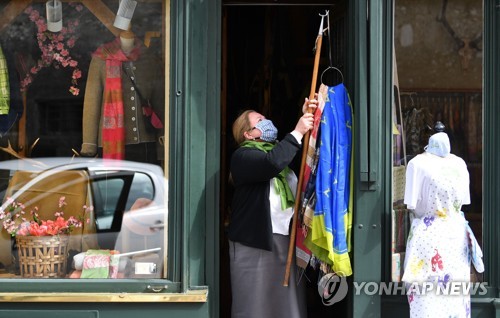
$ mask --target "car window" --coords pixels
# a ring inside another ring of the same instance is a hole
[[[153,200],[154,188],[151,178],[144,173],[128,171],[114,171],[110,172],[104,171],[99,171],[92,174],[92,183],[94,203],[94,209],[96,214],[96,218],[99,230],[108,230],[113,228],[113,222],[115,218],[115,214],[121,215],[123,212],[131,209],[138,199],[142,199]],[[120,225],[119,220],[115,220],[115,227]],[[117,230],[117,227],[112,229]]]
[[[118,203],[119,197],[124,185],[124,181],[121,179],[112,179],[110,180],[99,180],[94,182],[95,187],[94,194],[95,194],[94,201],[94,210],[96,214],[96,221],[98,230],[110,230],[115,213],[116,208]]]

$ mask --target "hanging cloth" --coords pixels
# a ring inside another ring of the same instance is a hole
[[[301,192],[302,201],[300,218],[301,222],[297,222],[296,249],[296,265],[302,268],[306,268],[312,255],[311,251],[303,244],[306,237],[314,215],[316,180],[316,171],[319,154],[319,143],[317,142],[320,135],[320,123],[328,92],[328,86],[321,84],[318,93],[318,105],[314,113],[314,120],[313,127],[310,133],[306,161],[304,168],[303,181]]]
[[[103,158],[112,159],[124,159],[125,153],[125,140],[124,111],[122,91],[122,81],[121,77],[122,63],[124,62],[137,60],[140,54],[140,48],[138,42],[131,52],[127,55],[122,51],[119,36],[113,41],[105,44],[98,48],[93,55],[98,58],[106,61],[106,74],[104,91],[103,112],[102,142],[103,148]]]
[[[352,109],[348,94],[342,83],[328,89],[328,94],[321,121],[320,148],[316,179],[316,205],[310,231],[306,237],[305,244],[318,259],[332,266],[333,271],[340,276],[348,276],[353,274],[349,255],[350,245],[350,231],[352,220],[352,202],[351,198],[352,182],[351,178],[352,158]]]
[[[7,61],[1,46],[0,47],[0,115],[8,115],[10,107],[10,88],[9,75]]]
[[[18,120],[22,117],[23,111],[23,102],[21,94],[20,79],[16,67],[19,54],[10,46],[13,46],[12,41],[4,41],[1,45],[5,59],[8,72],[9,96],[9,105],[8,114],[0,115],[0,138],[2,138],[8,134]]]

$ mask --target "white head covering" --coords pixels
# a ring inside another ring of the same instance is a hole
[[[445,157],[449,154],[451,149],[450,144],[449,138],[447,134],[443,132],[433,134],[429,139],[429,144],[423,148],[428,153],[430,153],[441,157]]]

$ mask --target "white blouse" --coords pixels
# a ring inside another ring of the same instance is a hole
[[[293,215],[293,206],[283,211],[281,208],[281,200],[274,183],[274,178],[270,180],[270,196],[269,194],[271,217],[273,233],[277,234],[288,235],[289,231],[290,221]],[[294,196],[296,195],[297,183],[297,178],[294,172],[291,169],[287,176],[287,181]]]
[[[466,204],[470,204],[469,177],[465,161],[457,156],[450,154],[445,157],[438,156],[428,153],[423,153],[412,159],[408,164],[406,175],[406,184],[404,202],[409,209],[414,209],[415,216],[420,218],[423,217],[444,214],[451,216],[458,214],[462,205]]]

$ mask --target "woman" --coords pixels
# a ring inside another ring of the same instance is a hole
[[[295,283],[295,272],[291,269],[290,285],[284,288],[283,283],[288,250],[290,221],[293,214],[294,196],[296,192],[297,177],[288,166],[301,148],[301,139],[313,126],[313,114],[305,113],[298,121],[294,130],[286,135],[280,142],[276,141],[278,131],[272,122],[256,111],[248,110],[240,115],[233,124],[233,136],[240,147],[232,154],[230,171],[234,187],[231,220],[228,233],[232,292],[232,318],[245,317],[307,317],[303,285]],[[317,101],[306,99],[303,109],[307,106],[316,109]]]

